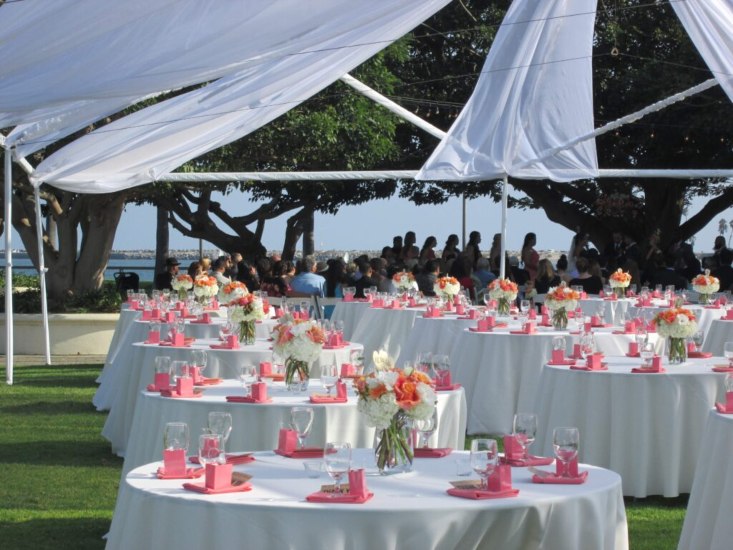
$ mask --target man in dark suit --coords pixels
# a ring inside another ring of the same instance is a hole
[[[687,288],[687,280],[676,272],[673,267],[675,259],[671,253],[666,255],[659,253],[653,257],[654,266],[653,270],[649,273],[648,279],[651,286],[662,285],[663,289],[670,285],[674,286],[676,290],[681,290]]]
[[[154,282],[154,288],[158,290],[166,290],[164,289],[172,290],[171,281],[179,272],[179,261],[173,257],[168,257],[165,262],[165,271],[155,275]]]
[[[722,248],[718,254],[719,267],[712,270],[712,275],[718,278],[720,282],[720,292],[730,291],[733,284],[733,268],[730,263],[733,263],[733,250],[726,248]]]

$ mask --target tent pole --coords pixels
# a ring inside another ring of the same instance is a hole
[[[44,332],[45,354],[46,365],[51,365],[49,325],[46,284],[46,271],[44,253],[43,231],[40,202],[40,194],[38,186],[34,186],[34,192],[36,219],[36,232],[38,252],[38,258],[39,266],[38,268],[40,279],[42,312]]]
[[[507,266],[506,265],[506,247],[507,225],[508,186],[508,176],[506,173],[503,178],[502,195],[501,238],[501,243],[500,252],[501,256],[500,261],[500,278],[505,278]]]
[[[5,241],[5,259],[6,263],[5,276],[5,314],[6,336],[6,382],[9,386],[13,384],[13,363],[14,359],[13,340],[13,322],[12,269],[12,157],[10,148],[5,148],[5,184],[4,188],[5,206],[4,219]]]
[[[467,203],[465,193],[462,193],[462,249],[465,249],[466,243],[466,213]]]

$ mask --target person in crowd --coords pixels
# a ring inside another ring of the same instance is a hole
[[[434,285],[440,273],[440,267],[439,262],[430,259],[415,277],[419,290],[426,296],[433,297],[435,296]]]
[[[256,266],[246,260],[242,260],[238,266],[238,280],[245,284],[250,292],[260,290],[260,278]]]
[[[603,287],[603,283],[600,277],[590,274],[590,263],[588,259],[582,256],[577,258],[576,265],[578,273],[577,277],[573,278],[568,282],[569,286],[581,286],[586,293],[591,294],[599,294]]]
[[[546,294],[550,288],[556,287],[560,285],[562,281],[561,277],[554,272],[551,262],[547,258],[543,258],[538,263],[538,269],[537,276],[534,281],[534,287],[538,294]]]
[[[507,255],[508,257],[506,265],[507,272],[511,274],[508,278],[513,281],[522,288],[529,280],[529,273],[524,269],[519,266],[519,259],[515,256],[510,257]]]
[[[191,278],[195,280],[198,277],[206,273],[205,272],[200,262],[199,261],[195,261],[190,264],[188,268],[187,273]]]
[[[487,287],[490,282],[496,279],[496,275],[490,270],[490,263],[488,258],[483,257],[478,260],[477,264],[477,268],[473,274],[474,278],[478,281],[478,288],[482,289]]]
[[[447,238],[441,257],[442,270],[446,271],[449,270],[451,264],[459,254],[458,248],[459,242],[459,238],[457,234],[452,234]]]
[[[403,245],[403,241],[402,236],[393,236],[392,252],[395,260],[400,260],[402,256]]]
[[[241,253],[235,252],[229,256],[229,263],[224,273],[226,277],[230,278],[233,281],[238,279],[238,271],[239,265],[243,259]]]
[[[212,263],[210,258],[206,256],[202,257],[199,261],[204,272],[208,274],[210,272]]]
[[[222,287],[230,283],[231,283],[231,279],[225,276],[224,273],[226,269],[229,262],[226,256],[221,256],[215,260],[212,267],[212,271],[211,275],[215,278],[219,286]]]
[[[282,260],[282,274],[281,276],[288,287],[289,287],[292,280],[296,274],[296,269],[295,265],[292,261],[288,260]]]
[[[640,269],[644,270],[647,266],[651,266],[653,259],[658,253],[662,253],[660,246],[661,237],[659,231],[654,231],[649,237],[648,241],[644,244],[639,265]],[[626,255],[624,252],[624,259]]]
[[[695,254],[692,246],[690,243],[682,242],[679,246],[676,255],[676,260],[674,266],[677,273],[683,277],[686,281],[690,281],[702,272],[702,266]]]
[[[489,253],[490,269],[494,274],[498,275],[500,270],[501,254],[501,234],[499,233],[494,234],[492,244]]]
[[[389,292],[391,287],[390,281],[387,277],[387,266],[386,261],[381,258],[370,258],[369,263],[372,269],[372,278],[377,284],[378,292]]]
[[[624,235],[624,251],[623,262],[625,263],[633,260],[641,269],[643,261],[640,248],[634,237],[628,233]]]
[[[727,249],[727,246],[725,238],[723,235],[718,235],[714,241],[712,257],[712,264],[713,268],[724,265],[720,261],[720,254],[722,250]]]
[[[566,255],[562,254],[558,259],[556,263],[556,273],[560,278],[564,282],[568,283],[572,278],[568,272],[568,260]]]
[[[323,297],[325,293],[325,278],[316,273],[317,261],[311,256],[307,256],[300,261],[300,268],[298,274],[291,280],[290,285],[293,294],[305,296],[306,295]]]
[[[572,237],[570,248],[567,255],[567,260],[568,264],[567,268],[567,272],[571,278],[579,276],[579,271],[577,267],[577,261],[583,254],[589,242],[589,234],[579,231]]]
[[[272,262],[267,258],[263,258],[258,261],[258,271],[260,275],[260,290],[266,292],[268,296],[277,297],[285,297],[290,289],[283,277],[283,261]]]
[[[380,257],[386,261],[388,266],[395,264],[396,260],[392,247],[388,246],[384,246]]]
[[[172,290],[171,281],[178,274],[180,263],[175,257],[168,257],[165,262],[165,270],[162,272],[155,275],[154,282],[154,288],[160,290]]]
[[[536,279],[538,271],[539,255],[534,248],[536,244],[536,234],[532,232],[526,234],[521,251],[521,260],[524,264],[524,268],[527,272],[530,280],[534,281]]]
[[[612,234],[612,240],[603,248],[603,255],[606,259],[606,263],[608,271],[615,271],[621,264],[624,252],[623,236],[620,231],[614,231]]]
[[[429,236],[425,241],[423,246],[419,254],[419,261],[420,265],[422,265],[429,260],[433,260],[437,258],[434,251],[435,246],[437,246],[437,239],[433,236]]]
[[[420,251],[416,244],[416,234],[412,231],[408,231],[405,235],[404,242],[400,257],[406,267],[411,268],[416,264],[419,257]]]
[[[476,231],[472,231],[469,235],[469,240],[465,247],[464,252],[471,260],[473,269],[475,268],[478,260],[482,255],[481,251],[479,246],[481,242],[481,236],[480,232]]]
[[[670,252],[664,254],[660,252],[653,257],[651,270],[647,270],[647,275],[645,278],[651,287],[658,285],[662,285],[663,289],[670,285],[674,286],[676,290],[681,290],[687,288],[687,280],[676,272],[674,268],[675,258],[674,253]]]
[[[733,290],[733,268],[730,263],[733,263],[733,251],[727,247],[723,247],[719,252],[718,257],[718,261],[719,265],[712,271],[712,275],[718,278],[720,282],[720,292],[724,292]]]
[[[340,258],[333,258],[328,261],[328,269],[325,275],[326,283],[326,287],[325,291],[327,297],[343,298],[343,287],[348,286],[347,281],[345,262]]]
[[[472,258],[465,254],[460,254],[453,263],[449,272],[449,275],[456,278],[460,284],[462,288],[468,291],[470,299],[475,302],[476,298],[476,290],[473,278],[472,279],[473,267]]]
[[[356,261],[358,270],[362,274],[359,278],[353,285],[355,288],[355,296],[358,298],[365,298],[364,290],[371,287],[377,287],[379,282],[376,278],[373,277],[373,270],[368,260],[361,258]]]

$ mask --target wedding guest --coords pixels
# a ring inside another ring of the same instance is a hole
[[[521,260],[524,265],[524,269],[528,272],[529,280],[535,281],[538,271],[539,255],[534,248],[536,244],[536,234],[531,232],[525,235],[524,242],[521,251]]]
[[[724,265],[720,261],[720,254],[722,250],[727,249],[727,246],[725,238],[723,235],[719,235],[714,239],[713,252],[711,258],[713,262],[713,267],[716,267]]]
[[[720,292],[725,292],[733,289],[733,267],[731,267],[731,263],[733,263],[733,251],[724,246],[719,252],[718,259],[719,266],[712,270],[712,274],[720,280]]]
[[[624,253],[623,238],[622,232],[617,231],[612,232],[612,240],[603,248],[603,255],[606,259],[608,271],[615,271],[619,266]]]
[[[437,246],[437,239],[433,236],[429,236],[425,241],[423,246],[419,254],[419,262],[421,265],[430,260],[434,260],[436,257],[434,250],[435,246]]]
[[[474,278],[479,282],[478,288],[482,289],[487,287],[492,280],[496,279],[496,275],[489,269],[489,259],[483,257],[478,260],[477,264],[477,268],[473,274]]]
[[[324,276],[326,281],[325,293],[326,297],[330,297],[343,298],[343,287],[348,286],[346,274],[345,263],[341,258],[334,258],[327,261],[328,268]]]
[[[457,234],[452,234],[447,238],[441,257],[441,261],[443,270],[446,271],[449,269],[451,264],[459,254],[458,248],[459,242],[459,238]]]
[[[674,268],[675,256],[670,252],[663,254],[661,252],[654,256],[652,261],[653,265],[651,272],[648,272],[648,280],[651,287],[661,284],[663,288],[670,285],[674,286],[676,290],[681,290],[687,288],[687,280],[676,272]]]
[[[659,231],[656,231],[650,235],[648,241],[644,244],[640,265],[640,269],[644,270],[648,265],[652,265],[652,260],[657,254],[662,252],[659,246],[661,238]]]
[[[590,266],[588,258],[582,257],[577,258],[576,265],[578,272],[578,276],[569,281],[569,286],[581,286],[586,293],[591,294],[599,294],[603,287],[603,283],[600,277],[596,275],[593,275],[589,272]]]
[[[316,273],[316,269],[317,263],[313,257],[307,256],[300,261],[300,272],[290,281],[290,286],[293,294],[306,295],[323,297],[325,289],[325,279]]]
[[[579,271],[577,267],[577,261],[583,254],[589,242],[589,234],[579,231],[572,238],[570,247],[567,256],[567,272],[571,277],[575,277],[579,275]]]
[[[381,258],[373,258],[368,261],[372,269],[372,278],[375,282],[379,292],[389,292],[390,285],[387,276],[387,263]]]
[[[240,262],[242,262],[243,258],[241,253],[236,252],[228,256],[229,262],[224,274],[232,280],[237,280],[238,271]]]
[[[282,264],[282,277],[285,283],[289,286],[292,280],[296,274],[296,270],[295,266],[293,262],[288,260],[281,260]]]
[[[470,299],[475,303],[476,297],[476,288],[472,277],[473,267],[472,258],[465,254],[460,254],[452,264],[449,275],[456,278],[463,289],[468,290]]]
[[[675,269],[686,281],[690,281],[702,272],[702,266],[695,254],[692,245],[689,243],[684,242],[679,245],[679,248],[677,254],[677,259],[675,263]]]
[[[158,290],[166,290],[164,289],[172,290],[171,281],[179,272],[179,261],[174,257],[168,257],[165,262],[165,271],[157,274],[154,279],[154,288]]]
[[[242,260],[239,264],[238,269],[238,280],[245,284],[250,292],[260,290],[260,277],[255,266],[246,260]]]
[[[194,280],[205,273],[200,262],[194,261],[188,266],[187,274]]]
[[[572,278],[568,272],[568,260],[566,255],[562,254],[559,258],[556,263],[556,273],[562,281],[569,282]]]
[[[405,235],[404,242],[400,257],[406,267],[411,268],[416,264],[419,257],[420,251],[416,244],[416,234],[412,231],[408,231]]]
[[[363,259],[357,260],[357,267],[362,276],[352,285],[356,288],[355,296],[358,298],[365,298],[364,290],[371,287],[378,287],[378,279],[374,278],[372,268],[369,262]]]
[[[225,276],[224,272],[227,266],[227,259],[224,255],[215,260],[213,265],[211,274],[216,280],[218,285],[222,287],[230,283],[231,283],[231,279]]]
[[[209,257],[205,256],[198,261],[201,265],[204,272],[208,274],[211,269],[211,260]]]
[[[481,236],[480,232],[476,231],[472,231],[469,235],[469,240],[463,252],[470,258],[472,263],[472,267],[475,267],[479,258],[483,256],[479,247],[481,240]]]
[[[562,281],[561,277],[553,270],[551,262],[548,259],[544,258],[538,262],[538,273],[536,278],[534,281],[534,287],[538,294],[546,294],[550,288],[556,287],[560,285]]]
[[[494,234],[494,235],[491,247],[489,252],[489,256],[490,266],[491,271],[498,275],[500,270],[501,254],[501,233]]]
[[[429,260],[416,276],[416,280],[419,290],[426,296],[435,297],[434,285],[439,275],[440,269],[439,263],[434,260]]]
[[[268,261],[268,267],[262,266],[260,290],[265,292],[272,297],[282,297],[287,295],[290,288],[283,278],[283,274],[284,262],[278,261],[273,263]]]
[[[392,247],[386,246],[382,250],[381,256],[387,263],[387,265],[392,265],[396,262],[396,258],[393,251]]]
[[[401,236],[394,236],[393,239],[392,252],[395,259],[401,259],[403,247],[403,240]]]
[[[644,267],[642,266],[643,260],[641,254],[640,248],[632,235],[626,234],[624,237],[624,252],[623,261],[626,262],[630,260],[635,262],[640,268]]]

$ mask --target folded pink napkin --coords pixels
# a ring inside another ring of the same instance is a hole
[[[633,373],[649,374],[650,373],[662,373],[667,372],[665,371],[667,370],[662,367],[658,369],[654,368],[655,367],[650,368],[646,368],[638,367],[636,368],[632,368],[631,371]]]
[[[560,361],[556,361],[550,360],[547,364],[551,366],[568,366],[575,365],[576,361],[575,359],[571,358],[566,358]]]
[[[577,476],[569,477],[560,476],[554,473],[546,472],[548,473],[540,475],[536,474],[532,476],[532,483],[549,484],[583,484],[587,479],[588,475],[588,471],[582,471]]]
[[[342,403],[348,402],[348,397],[341,397],[334,395],[328,396],[330,395],[316,393],[310,395],[310,402],[317,404]]]
[[[510,334],[517,335],[532,335],[536,334],[536,330],[535,332],[527,332],[523,330],[512,330],[511,329]]]
[[[716,365],[712,367],[712,371],[720,373],[724,373],[733,372],[733,368],[725,365]]]
[[[477,332],[481,333],[486,332],[492,332],[492,329],[487,327],[482,329],[483,328],[475,327],[470,327],[467,329],[471,332]]]
[[[729,408],[723,403],[716,402],[715,407],[718,413],[725,414],[733,414],[733,408]]]
[[[720,309],[722,305],[718,304],[714,304],[712,305],[708,305],[704,306],[704,309]]]
[[[243,492],[250,491],[253,486],[249,483],[243,483],[235,485],[231,485],[215,489],[206,487],[205,484],[184,483],[183,488],[187,490],[207,494],[219,494],[237,492]]]
[[[226,453],[226,463],[234,465],[243,464],[249,463],[255,461],[255,457],[249,453],[239,454],[234,454]],[[199,464],[199,456],[191,456],[187,459],[194,464]]]
[[[519,489],[511,489],[503,491],[490,491],[478,489],[467,489],[451,488],[446,491],[449,495],[462,498],[478,500],[513,497],[519,494]]]
[[[523,467],[538,466],[549,465],[553,463],[555,459],[551,457],[542,457],[531,455],[529,455],[525,458],[502,458],[503,463],[513,467]]]
[[[221,384],[224,380],[220,378],[213,378],[201,377],[196,383],[196,385],[205,386],[209,386]]]
[[[279,455],[289,458],[297,458],[301,459],[314,458],[319,458],[323,457],[324,451],[322,448],[312,447],[308,447],[301,449],[297,449],[290,451],[284,451],[277,448],[274,452]]]
[[[204,395],[201,393],[194,392],[190,394],[181,394],[175,390],[160,390],[161,396],[169,398],[200,398]]]
[[[359,504],[364,503],[371,499],[375,494],[371,492],[367,492],[366,494],[356,494],[344,493],[340,494],[330,493],[326,493],[319,491],[306,496],[307,502],[322,503],[338,503]]]
[[[226,396],[226,402],[240,403],[261,404],[271,403],[273,398],[267,398],[264,400],[258,400],[251,396]]]
[[[284,381],[285,377],[286,376],[282,373],[273,373],[269,374],[261,375],[261,378],[264,378],[269,379],[273,381]]]
[[[640,354],[637,350],[635,353],[631,353],[631,352],[626,353],[626,356],[629,357],[636,358],[640,357]]]
[[[453,384],[437,386],[435,388],[436,391],[453,391],[462,387],[460,383],[451,383]]]
[[[183,474],[167,474],[164,467],[159,467],[156,473],[157,479],[193,479],[201,477],[205,472],[205,468],[187,468]]]
[[[452,452],[452,448],[433,448],[421,447],[414,449],[414,456],[417,458],[439,458],[444,457],[448,455]]]
[[[709,358],[713,356],[712,352],[692,351],[688,353],[688,358]]]

